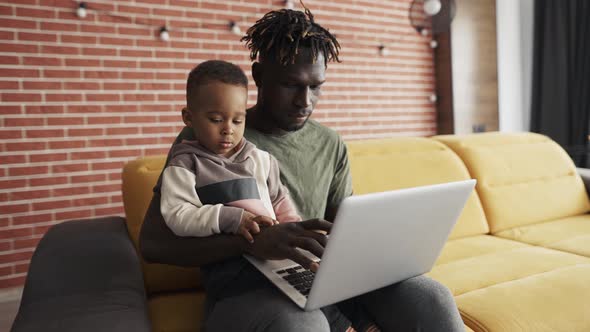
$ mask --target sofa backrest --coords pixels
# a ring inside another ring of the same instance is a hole
[[[366,193],[399,189],[418,186],[470,179],[470,175],[465,166],[454,152],[439,142],[430,139],[417,137],[405,137],[375,140],[353,141],[347,142],[353,182],[353,189],[355,194],[362,194]],[[470,197],[450,237],[451,239],[461,237],[483,234],[489,233],[488,227],[480,201],[475,191]]]
[[[124,166],[122,179],[123,183],[122,192],[128,232],[136,248],[139,248],[139,235],[143,222],[144,217],[152,197],[152,190],[165,164],[166,156],[157,156],[142,158],[132,161]],[[200,274],[197,268],[192,269],[160,264],[149,264],[142,260],[142,265],[145,283],[148,294],[163,291],[182,289],[200,288]]]
[[[496,232],[516,227],[585,213],[590,210],[590,203],[583,183],[576,171],[575,165],[565,151],[556,143],[546,136],[532,133],[485,133],[460,136],[454,135],[437,136],[433,138],[444,143],[456,152],[466,165],[472,176],[478,180],[476,188],[481,199],[491,231]]]

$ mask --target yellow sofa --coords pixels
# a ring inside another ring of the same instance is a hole
[[[544,136],[530,133],[514,134],[486,133],[461,136],[437,136],[430,138],[398,138],[349,142],[348,146],[355,193],[359,194],[474,178],[478,183],[430,276],[448,286],[455,296],[467,330],[482,331],[590,331],[590,202],[582,180],[570,158],[557,144]],[[143,263],[150,318],[155,331],[199,331],[204,296],[198,270]],[[165,156],[142,158],[126,165],[123,172],[123,194],[128,230],[136,246],[143,217],[151,197],[151,190],[164,165]]]

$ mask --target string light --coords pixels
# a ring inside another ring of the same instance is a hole
[[[76,11],[76,13],[79,18],[85,18],[87,15],[87,6],[85,2],[80,2]]]
[[[433,39],[433,40],[430,41],[430,47],[433,48],[433,49],[438,47],[438,43],[437,41]]]
[[[294,9],[294,4],[293,0],[285,0],[284,3],[284,7],[287,9],[292,9],[290,10]]]
[[[233,34],[238,35],[242,35],[242,32],[238,24],[234,21],[230,21],[229,24],[230,30]]]
[[[168,30],[166,26],[162,26],[159,31],[159,36],[162,41],[166,42],[170,40],[170,35]]]
[[[378,48],[379,50],[379,54],[382,56],[388,56],[390,54],[389,50],[385,45],[381,44]]]

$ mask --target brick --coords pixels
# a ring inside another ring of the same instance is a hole
[[[46,145],[47,146],[45,142],[24,142],[22,143],[6,143],[6,151],[27,151],[42,150],[46,149]]]
[[[56,42],[58,37],[54,34],[44,34],[36,33],[22,32],[18,32],[17,38],[20,40],[25,41],[31,41],[52,42]]]
[[[23,82],[23,89],[28,90],[57,90],[62,89],[62,83],[60,82],[40,82],[26,81],[28,82]]]
[[[108,79],[116,79],[119,77],[119,73],[115,71],[91,71],[85,70],[84,73],[84,78]]]
[[[74,220],[79,219],[83,219],[92,217],[92,211],[90,210],[76,210],[78,211],[57,212],[55,214],[55,220],[58,221]]]
[[[158,119],[154,116],[126,116],[123,118],[123,122],[127,124],[132,123],[156,123]]]
[[[35,29],[37,25],[37,23],[33,21],[24,20],[16,19],[12,19],[2,18],[2,20],[0,20],[0,27],[8,28],[25,29]]]
[[[124,150],[114,150],[108,151],[108,157],[111,158],[132,157],[137,157],[141,155],[141,150],[137,149],[128,149]]]
[[[151,72],[123,72],[121,73],[121,77],[122,79],[126,79],[133,80],[138,79],[153,80],[155,77],[155,73]]]
[[[12,250],[12,241],[8,240],[4,240],[6,241],[0,241],[0,252]],[[2,224],[1,221],[0,224]]]
[[[82,49],[82,54],[84,55],[99,56],[116,56],[117,52],[115,49],[109,48],[101,48],[89,47],[85,47],[83,48]]]
[[[119,101],[121,97],[117,94],[93,94],[87,93],[86,96],[86,100],[89,101]]]
[[[98,159],[102,159],[106,158],[107,154],[105,151],[90,151],[88,152],[71,152],[70,155],[70,159],[73,160],[85,160]]]
[[[92,125],[97,124],[114,124],[121,123],[121,117],[88,117],[87,119],[87,123]]]
[[[158,127],[142,127],[141,129],[141,133],[143,134],[147,134],[166,133],[173,133],[175,132],[174,127],[162,126]]]
[[[140,109],[138,105],[133,105],[129,104],[125,105],[111,105],[107,104],[106,106],[105,104],[105,112],[112,113],[127,112],[136,112]],[[142,109],[142,110],[145,105],[141,105]]]
[[[19,89],[18,82],[16,82],[0,81],[0,90],[17,90]]]
[[[67,136],[74,136],[72,137],[81,136],[99,136],[103,135],[104,130],[101,128],[88,128],[86,129],[68,129],[67,132]]]
[[[58,149],[69,149],[80,148],[84,148],[86,145],[85,141],[73,140],[70,140],[66,141],[55,141],[49,142],[49,149],[55,150]]]
[[[100,113],[102,110],[102,106],[98,105],[68,105],[67,109],[68,113],[85,113],[83,114],[92,113]]]
[[[118,173],[110,173],[108,177],[108,180],[111,181],[121,181],[122,179],[122,173],[120,172],[116,172]]]
[[[72,206],[72,204],[70,200],[60,200],[58,201],[38,202],[32,203],[32,209],[35,211],[53,210],[58,209],[67,208]]]
[[[134,43],[132,39],[128,38],[120,38],[104,37],[100,37],[99,42],[99,44],[106,45],[108,45],[129,46],[130,47],[134,45]]]
[[[144,156],[164,155],[169,151],[169,148],[148,148],[144,149]]]
[[[0,180],[0,189],[12,189],[21,188],[26,186],[26,180],[22,179],[18,179],[20,180]],[[9,212],[5,212],[3,213],[7,213]],[[4,209],[4,207],[1,208]]]
[[[78,66],[83,67],[100,67],[101,65],[101,61],[96,59],[73,59],[67,58],[69,59],[65,59],[65,62],[66,66],[71,67],[73,66],[78,67]]]
[[[82,73],[80,70],[55,70],[43,69],[43,76],[47,78],[80,78]]]
[[[0,289],[4,289],[18,287],[24,285],[25,280],[27,276],[14,276],[16,277],[12,277],[4,279],[0,279]]]
[[[65,153],[50,153],[48,154],[33,154],[29,155],[29,159],[31,163],[47,162],[52,161],[63,161],[67,160],[67,154]]]
[[[125,101],[133,101],[148,102],[152,102],[156,99],[155,95],[151,94],[137,94],[133,93],[135,94],[127,94],[123,95],[124,102]],[[140,88],[141,92],[146,90],[143,90]]]
[[[121,203],[123,202],[122,195],[118,194],[120,195],[115,195],[110,197],[110,202],[113,203]]]
[[[20,77],[39,77],[40,75],[40,70],[36,69],[18,69],[0,68],[0,77],[15,77],[13,78]],[[0,44],[0,48],[1,50],[1,46]]]
[[[92,171],[103,170],[110,170],[115,169],[119,170],[123,168],[124,164],[124,162],[120,161],[118,162],[95,162],[91,164]]]
[[[3,102],[33,102],[40,101],[43,99],[42,98],[41,94],[33,93],[1,93],[0,97]]]
[[[86,207],[92,207],[98,205],[103,205],[108,203],[108,197],[93,197],[89,198],[78,198],[73,200],[73,206],[82,207],[82,206]]]
[[[80,125],[84,124],[84,118],[80,117],[60,117],[58,118],[47,118],[47,125],[50,126],[63,126]]]
[[[131,13],[140,14],[148,14],[150,13],[150,9],[146,7],[142,6],[130,6],[118,4],[117,8],[119,12]]]
[[[40,174],[47,174],[49,170],[49,166],[28,166],[24,167],[13,167],[9,169],[9,175],[12,176],[35,175]]]
[[[140,61],[140,68],[145,69],[168,69],[172,67],[171,63],[166,61]]]
[[[5,267],[0,267],[0,277],[8,276],[9,275],[13,274],[13,267],[11,266],[3,266]]]
[[[100,83],[96,82],[64,82],[64,89],[67,90],[100,90]]]
[[[19,64],[19,58],[15,56],[0,56],[0,64]]]
[[[76,55],[81,54],[81,51],[79,47],[63,46],[59,46],[41,45],[41,52],[44,53],[63,55],[65,54],[72,55]]]
[[[15,39],[15,33],[10,31],[0,31],[0,40],[7,40],[11,41]],[[1,9],[0,11],[0,16],[1,14]],[[2,8],[1,6],[0,9]]]
[[[77,163],[76,164],[56,165],[55,165],[51,167],[52,173],[64,173],[83,172],[88,171],[89,168],[87,163]]]
[[[0,156],[0,165],[14,164],[25,163],[26,161],[26,157],[23,155],[3,155],[5,156]]]
[[[93,45],[97,43],[97,37],[84,35],[85,36],[79,35],[63,35],[63,33],[60,37],[61,42],[64,43],[85,44],[91,44]]]
[[[95,216],[104,216],[119,215],[123,215],[124,211],[122,206],[117,206],[119,207],[102,208],[98,208],[94,209],[94,212]]]
[[[65,102],[82,101],[82,95],[80,94],[46,94],[45,97],[46,101],[51,102]]]
[[[90,175],[70,176],[70,182],[74,184],[81,183],[102,182],[106,181],[107,177],[105,174],[94,174]]]
[[[45,214],[18,216],[13,217],[13,225],[31,225],[33,224],[49,222],[53,220],[53,216],[50,212]],[[16,247],[15,245],[15,249],[21,249]]]
[[[13,228],[15,229],[1,230],[0,231],[0,239],[12,239],[26,237],[31,236],[33,233],[31,228]]]
[[[108,147],[119,146],[123,146],[123,140],[121,139],[92,139],[94,140],[90,140],[88,146],[91,147]]]
[[[186,100],[185,97],[186,99],[185,95],[181,94],[158,94],[157,97],[158,101],[181,101]]]
[[[4,130],[0,129],[0,139],[18,139],[23,137],[22,132],[22,130]],[[3,163],[1,162],[0,162],[1,165]]]
[[[48,114],[63,113],[65,108],[62,106],[58,106],[36,105],[26,105],[25,108],[25,113],[28,114]]]
[[[107,128],[106,130],[106,134],[107,136],[118,135],[134,135],[139,133],[139,129],[136,127],[122,127],[120,128],[117,127],[113,128]]]
[[[52,193],[48,190],[30,190],[28,191],[14,191],[9,194],[10,200],[12,202],[26,200],[38,199],[43,198],[50,198]]]
[[[125,144],[128,146],[139,145],[141,146],[153,144],[155,143],[155,139],[153,138],[129,138],[125,140]]]
[[[72,196],[76,196],[89,194],[90,192],[90,188],[88,187],[69,187],[67,188],[53,189],[52,194],[53,197]]]
[[[59,137],[63,137],[64,135],[64,130],[62,129],[45,129],[41,130],[25,130],[25,134],[27,138],[40,138]]]
[[[32,187],[43,186],[50,186],[66,184],[68,183],[68,178],[64,176],[50,176],[52,177],[44,178],[38,178],[28,179],[28,185]],[[52,166],[52,174],[53,173],[59,173],[54,171],[53,170],[54,168],[59,166]]]
[[[16,16],[20,16],[42,18],[54,18],[56,17],[55,12],[54,10],[34,9],[30,8],[21,8],[17,7],[16,10]]]
[[[61,31],[74,32],[79,30],[78,24],[59,22],[60,23],[52,22],[40,22],[40,27],[42,31],[52,30],[53,31]]]
[[[130,83],[116,83],[107,82],[103,83],[103,89],[106,90],[136,90],[137,85],[138,84],[129,82]]]
[[[28,273],[29,263],[24,263],[22,264],[16,264],[14,267],[15,273],[19,274],[20,273]],[[34,239],[28,240],[32,245],[28,247],[24,247],[26,248],[30,248],[34,249],[39,241],[40,239],[41,238],[37,239]]]
[[[169,83],[155,83],[149,82],[151,83],[140,83],[140,90],[170,90],[171,86],[171,84]],[[182,85],[186,86],[185,84]]]

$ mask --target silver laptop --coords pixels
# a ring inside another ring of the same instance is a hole
[[[476,180],[464,181],[418,187],[392,191],[347,197],[340,206],[318,270],[315,274],[290,260],[260,260],[248,255],[244,256],[285,294],[304,310],[312,310],[360,295],[430,271],[439,255],[469,196],[475,186]],[[319,259],[307,251],[302,252],[319,263]]]

